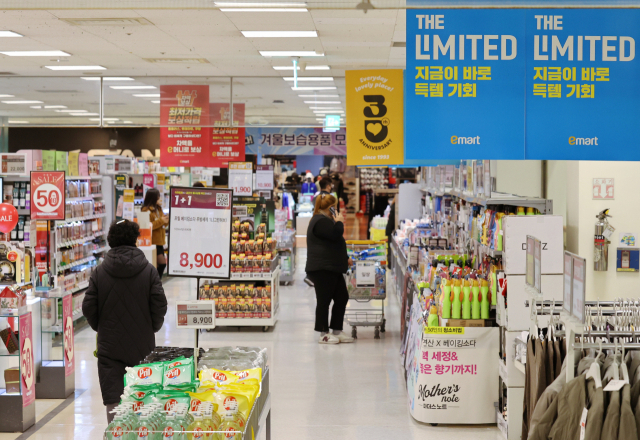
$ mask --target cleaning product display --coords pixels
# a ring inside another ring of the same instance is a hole
[[[249,282],[245,283],[221,282],[213,283],[213,280],[204,280],[200,287],[200,294],[199,299],[204,300],[214,300],[217,318],[270,318],[272,310],[272,296],[271,285],[258,282],[253,283]]]

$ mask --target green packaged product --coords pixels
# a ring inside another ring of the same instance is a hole
[[[162,385],[163,381],[164,363],[160,362],[156,363],[143,364],[133,367],[127,367],[124,379],[125,386],[140,385],[150,385],[155,384]]]
[[[155,384],[153,385],[138,385],[125,387],[122,401],[128,401],[132,399],[136,399],[141,400],[149,393],[158,394],[162,389],[159,385]]]
[[[184,404],[189,408],[191,397],[185,393],[181,391],[165,391],[155,396],[161,404],[162,403],[164,411],[170,412],[175,410],[178,404]]]
[[[137,412],[147,405],[154,403],[154,397],[157,395],[153,392],[147,392],[143,398],[139,399],[132,395],[128,401],[123,401],[124,404],[130,404],[133,412]]]
[[[163,387],[179,387],[183,385],[187,385],[191,384],[194,380],[194,372],[192,363],[188,363],[183,365],[176,365],[172,367],[165,369],[162,383]]]

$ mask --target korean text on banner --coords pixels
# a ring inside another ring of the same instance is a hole
[[[35,402],[35,385],[36,379],[35,375],[34,354],[34,349],[32,331],[32,314],[30,312],[19,316],[19,322],[20,356],[20,374],[23,408]]]
[[[245,122],[245,104],[241,103],[233,104],[233,124],[229,123],[231,117],[230,112],[230,105],[223,103],[210,103],[211,139],[211,158],[208,166],[213,167],[228,167],[229,161],[245,161],[245,128],[239,126],[243,126]]]
[[[232,194],[232,190],[224,189],[170,187],[169,243],[170,249],[168,265],[168,274],[172,276],[195,277],[203,277],[215,279],[228,279],[230,275]]]
[[[253,164],[250,162],[229,162],[228,185],[233,191],[233,196],[251,196],[253,193]]]
[[[347,139],[347,159],[348,165],[391,165],[404,163],[404,96],[403,71],[398,69],[390,70],[368,70],[346,71],[347,115],[348,126]]]
[[[524,159],[524,81],[525,59],[524,47],[525,33],[524,20],[525,12],[520,10],[412,10],[407,13],[406,152],[406,160],[476,158],[480,148],[484,159]]]
[[[65,220],[65,171],[32,171],[30,181],[32,197],[31,204],[31,220]]]
[[[267,191],[269,190],[273,190],[274,186],[274,165],[257,165],[256,174],[256,184],[257,190]]]
[[[69,294],[63,298],[63,315],[64,337],[64,356],[65,376],[68,376],[75,371],[74,346],[74,337],[73,314],[73,308],[72,304],[73,300],[73,295]]]
[[[210,166],[211,151],[209,139],[209,85],[180,86],[170,85],[163,85],[159,87],[161,93],[160,116],[160,162],[162,167],[181,166]]]

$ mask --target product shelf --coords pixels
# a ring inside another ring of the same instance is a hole
[[[87,197],[81,197],[67,198],[66,197],[65,202],[76,202],[85,201],[89,201],[93,200],[93,197],[89,197],[91,196]]]
[[[84,264],[94,261],[95,261],[95,257],[91,255],[91,257],[84,258],[80,260],[74,261],[75,262],[69,264],[59,265],[58,270],[59,271],[67,270],[68,269]]]
[[[110,249],[108,246],[104,246],[94,250],[93,251],[94,254],[99,253],[106,251]]]
[[[494,250],[496,249],[490,248],[490,247],[480,243],[478,243],[478,247],[481,251],[482,253],[490,256],[494,258],[495,258],[502,255],[502,251]]]
[[[496,192],[492,192],[490,198],[474,196],[454,189],[449,189],[443,192],[438,189],[430,188],[422,188],[421,191],[437,196],[446,196],[448,195],[456,197],[471,203],[485,206],[490,205],[502,205],[528,207],[534,208],[543,214],[552,214],[552,200],[534,197],[525,197],[517,196],[512,194]]]
[[[83,317],[84,316],[81,310],[72,315],[72,318],[74,322],[79,319]]]
[[[18,215],[24,215],[28,216],[32,213],[30,213],[30,209],[22,208],[16,208]]]
[[[66,247],[69,247],[86,243],[94,240],[103,236],[108,232],[105,231],[101,231],[92,235],[81,239],[71,240],[66,241],[58,244],[57,247],[58,249]]]
[[[106,217],[107,213],[102,213],[98,214],[94,214],[87,216],[72,218],[67,219],[63,220],[57,220],[56,223],[59,224],[64,224],[73,222],[91,220]]]
[[[98,194],[92,194],[91,197],[94,198],[101,198],[104,196],[100,193]]]
[[[18,353],[12,354],[0,354],[0,357],[18,357],[20,356],[19,351]]]
[[[98,175],[94,175],[90,176],[65,176],[65,179],[68,180],[97,180],[102,178],[102,176]]]

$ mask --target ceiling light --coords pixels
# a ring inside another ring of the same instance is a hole
[[[92,66],[70,66],[58,65],[54,65],[52,66],[44,66],[48,69],[56,71],[71,71],[80,70],[84,71],[99,70],[106,70],[106,68],[105,67],[96,65]]]
[[[340,96],[338,95],[317,95],[313,94],[315,95],[298,95],[299,97],[304,98],[337,98]]]
[[[148,85],[145,85],[141,86],[111,86],[109,87],[115,90],[128,90],[147,89],[155,89],[158,87]]]
[[[336,87],[291,87],[292,90],[297,91],[306,91],[325,90],[336,90]]]
[[[335,79],[332,77],[298,77],[297,79],[299,82],[304,81],[316,81],[321,82],[332,81]],[[294,81],[294,77],[284,77],[283,79],[286,81]]]
[[[47,109],[66,109],[67,107],[63,105],[45,105],[44,108]]]
[[[78,113],[87,112],[87,110],[70,110],[66,109],[68,110],[55,110],[55,112],[62,113]]]
[[[273,66],[274,70],[293,70],[293,66]],[[297,70],[300,70],[300,68],[298,65]]]
[[[154,100],[149,102],[156,104],[160,104],[160,101],[156,100]]]
[[[160,96],[159,92],[158,94],[133,94],[134,97],[142,97],[155,98],[159,98]]]
[[[68,113],[72,116],[85,116],[83,117],[90,116],[99,116],[99,113],[95,113],[85,112],[83,113]]]
[[[240,31],[246,38],[309,38],[318,36],[317,31]]]
[[[220,8],[219,10],[222,12],[307,12],[307,8]]]
[[[39,105],[35,106],[30,106],[30,108],[36,109],[40,109],[43,107]]]
[[[24,57],[36,56],[51,57],[58,57],[71,56],[70,54],[62,51],[56,50],[51,51],[4,51],[0,53],[7,56]]]
[[[117,118],[102,118],[102,121],[108,122],[112,122],[120,120]],[[100,121],[100,118],[89,118],[90,121]]]
[[[14,101],[1,101],[2,103],[7,104],[43,104],[43,102],[42,101],[34,100],[18,100]]]
[[[310,106],[309,108],[313,110],[340,110],[343,108],[341,107],[320,107]]]
[[[131,124],[134,122],[130,121],[126,120],[127,121],[122,121],[122,123],[127,124]]]
[[[341,104],[341,101],[304,101],[305,104]]]
[[[313,113],[318,114],[325,114],[340,113],[344,113],[344,111],[342,110],[314,110]]]
[[[215,5],[219,7],[276,7],[306,7],[306,2],[214,2]]]
[[[0,37],[23,37],[23,35],[17,33],[12,31],[4,30],[5,31],[0,31]]]
[[[315,51],[260,51],[260,54],[265,57],[317,57],[324,56],[324,53],[318,53]]]
[[[311,66],[307,65],[305,70],[330,70],[330,66],[326,65],[321,65]]]
[[[8,123],[11,124],[28,124],[29,122],[30,121],[18,120],[8,120]]]
[[[4,94],[0,94],[0,98],[11,98],[15,97],[14,95]]]
[[[101,79],[104,81],[133,81],[134,79],[135,78],[125,77],[99,77],[95,76],[97,77],[81,77],[82,80],[93,81],[98,81]]]

